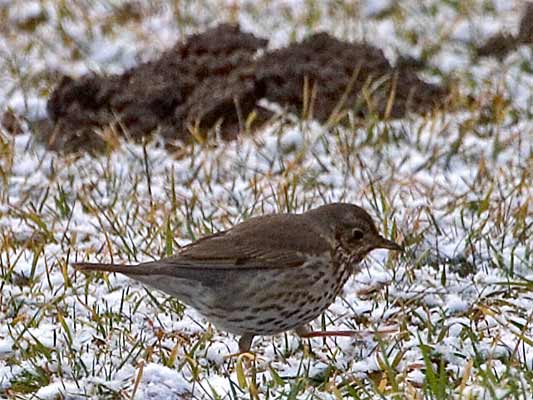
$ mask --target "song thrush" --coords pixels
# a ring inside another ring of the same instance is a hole
[[[218,328],[240,336],[239,347],[242,352],[248,351],[255,335],[272,335],[293,329],[301,336],[324,336],[328,333],[309,332],[305,325],[323,313],[334,300],[351,274],[359,271],[358,264],[371,250],[379,248],[402,251],[401,246],[392,241],[380,236],[370,216],[361,207],[344,203],[336,203],[319,207],[301,214],[275,214],[252,218],[229,229],[200,239],[181,248],[175,256],[136,265],[78,263],[73,265],[79,270],[118,272],[176,297],[200,312]]]

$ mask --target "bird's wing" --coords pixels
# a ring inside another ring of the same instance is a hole
[[[228,230],[201,239],[182,248],[178,255],[157,261],[162,264],[173,265],[180,268],[219,269],[241,269],[294,267],[301,265],[309,260],[309,256],[321,256],[331,250],[330,244],[315,228],[299,215],[290,215],[286,214],[252,218]]]
[[[221,285],[230,276],[227,272],[238,270],[264,269],[297,267],[307,263],[313,264],[332,249],[331,244],[314,226],[297,215],[274,215],[251,219],[225,231],[203,238],[183,247],[177,255],[159,260],[133,265],[78,263],[74,265],[80,271],[95,271],[118,272],[166,291],[156,277],[171,277],[200,282],[208,287]]]

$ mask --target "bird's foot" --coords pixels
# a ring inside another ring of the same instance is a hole
[[[254,360],[258,357],[257,356],[255,353],[248,351],[243,352],[239,351],[240,352],[231,353],[223,357],[225,358],[223,359],[242,358],[250,360]]]

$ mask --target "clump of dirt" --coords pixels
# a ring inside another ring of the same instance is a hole
[[[22,134],[23,130],[20,118],[14,112],[10,110],[6,110],[3,114],[0,120],[0,127],[4,129],[8,134],[15,135]]]
[[[525,6],[523,15],[521,21],[518,35],[518,39],[520,43],[529,44],[533,43],[533,2],[528,2]]]
[[[311,36],[302,42],[271,52],[257,62],[256,78],[265,88],[265,97],[270,100],[288,106],[292,111],[308,113],[320,121],[325,122],[346,110],[355,110],[361,115],[372,113],[382,116],[403,117],[408,111],[421,112],[428,111],[431,107],[442,102],[448,92],[441,87],[423,82],[409,69],[401,67],[397,69],[393,68],[380,49],[366,44],[344,42],[326,33],[319,33]]]
[[[104,144],[103,136],[97,132],[113,124],[119,132],[138,140],[160,128],[165,132],[172,131],[175,137],[185,139],[188,133],[175,123],[186,119],[175,114],[179,107],[181,114],[188,115],[183,109],[195,90],[200,87],[204,80],[223,80],[233,71],[243,65],[248,65],[252,63],[254,55],[258,49],[266,46],[267,40],[258,38],[250,34],[241,32],[237,26],[222,25],[200,34],[190,36],[187,41],[178,43],[156,60],[141,64],[120,75],[102,76],[93,74],[84,76],[76,80],[65,76],[49,98],[47,106],[48,114],[53,123],[53,129],[41,129],[43,136],[50,148],[67,151],[75,150],[80,146],[99,150]]]
[[[262,122],[271,115],[257,104],[263,98],[276,102],[292,111],[323,121],[342,117],[344,110],[355,110],[360,114],[374,113],[380,116],[403,117],[407,111],[424,112],[445,101],[448,93],[447,89],[421,81],[407,63],[393,69],[381,50],[365,44],[343,42],[325,33],[314,34],[303,41],[279,50],[258,52],[266,47],[268,40],[244,33],[236,26],[224,24],[200,34],[192,35],[164,53],[159,59],[141,64],[119,75],[102,76],[91,74],[75,79],[64,77],[50,97],[47,106],[50,120],[40,124],[39,133],[51,149],[70,151],[81,149],[97,151],[105,147],[107,132],[112,131],[138,140],[155,132],[170,140],[190,140],[191,134],[203,134],[216,126],[225,140],[237,137],[251,111],[256,111],[256,122]]]
[[[482,45],[476,48],[476,54],[481,57],[492,56],[502,59],[509,53],[515,50],[519,46],[525,44],[533,44],[533,2],[527,2],[524,7],[524,11],[521,20],[518,35],[512,35],[508,33],[499,32],[492,36]]]

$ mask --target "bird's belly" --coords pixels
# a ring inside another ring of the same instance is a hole
[[[147,285],[164,292],[169,295],[178,299],[184,303],[196,309],[201,312],[203,308],[208,307],[216,301],[216,296],[213,290],[197,281],[170,276],[154,275],[141,275],[134,278]]]
[[[304,266],[287,270],[239,271],[239,275],[233,282],[216,296],[218,301],[210,307],[200,311],[216,326],[223,330],[239,335],[250,333],[258,335],[273,335],[300,327],[315,319],[325,311],[333,301],[350,275],[350,271],[346,269],[334,270]],[[245,286],[238,282],[246,282]]]
[[[220,329],[239,335],[249,333],[259,335],[273,335],[300,327],[316,318],[326,310],[339,293],[352,271],[351,266],[347,263],[334,264],[329,262],[319,262],[287,269],[247,269],[227,271],[222,280],[212,285],[204,285],[197,281],[175,277],[150,275],[134,277],[142,282],[177,298],[198,311]]]

